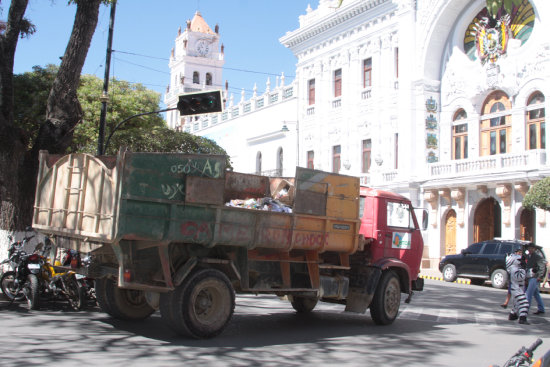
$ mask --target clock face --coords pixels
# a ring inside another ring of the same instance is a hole
[[[206,40],[199,40],[196,45],[196,49],[199,55],[201,56],[205,56],[209,53],[210,49],[210,45],[209,44]]]

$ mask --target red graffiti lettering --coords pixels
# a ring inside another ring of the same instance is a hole
[[[261,246],[276,248],[288,248],[290,244],[291,234],[291,230],[286,229],[272,228],[263,228],[260,233],[259,240]]]
[[[322,234],[302,233],[298,232],[294,234],[293,242],[295,248],[299,248],[318,249],[324,246],[328,240],[328,233]]]
[[[212,235],[210,227],[208,223],[202,222],[195,222],[189,221],[187,222],[183,222],[180,227],[180,231],[183,236],[191,239],[196,242],[206,242],[211,241]]]

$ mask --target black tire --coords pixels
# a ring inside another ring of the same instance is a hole
[[[175,291],[169,291],[171,292],[162,293],[160,294],[159,303],[159,309],[161,316],[162,322],[167,326],[177,332],[177,328],[174,328],[174,319],[173,314],[174,308],[178,308],[173,306],[174,304],[173,296]]]
[[[308,313],[312,311],[315,307],[319,299],[315,298],[295,296],[289,296],[289,299],[293,308],[295,309],[297,313]]]
[[[86,303],[86,291],[77,280],[73,275],[68,278],[65,283],[66,289],[66,293],[68,300],[70,306],[73,310],[78,311],[84,308]]]
[[[442,272],[443,276],[443,279],[448,282],[453,282],[457,279],[457,275],[456,268],[453,264],[446,264],[443,268]]]
[[[95,279],[94,282],[95,293],[96,295],[96,300],[98,305],[102,311],[110,315],[112,315],[112,311],[108,303],[107,304],[106,289],[106,284],[108,279],[104,277],[104,278]]]
[[[39,309],[40,304],[39,299],[40,294],[39,283],[38,277],[34,274],[30,274],[27,276],[27,280],[24,287],[24,291],[27,302],[28,308],[31,310],[35,310]]]
[[[148,317],[155,311],[146,301],[143,291],[136,290],[122,289],[118,287],[113,279],[109,278],[96,279],[96,295],[98,303],[103,311],[115,318],[123,320],[142,320]]]
[[[401,292],[399,280],[393,271],[385,271],[382,275],[376,289],[370,308],[371,317],[377,325],[387,325],[392,323],[397,317],[399,311],[401,296]]]
[[[0,280],[1,289],[3,294],[11,301],[20,301],[26,298],[22,291],[17,292],[14,287],[15,273],[14,271],[6,271],[2,276]]]
[[[485,279],[484,279],[475,278],[470,280],[470,284],[474,285],[481,286],[485,284]]]
[[[495,269],[491,275],[491,282],[493,287],[499,289],[503,289],[507,287],[508,279],[508,273],[503,269]]]
[[[221,333],[227,325],[233,315],[235,304],[235,294],[232,286],[226,275],[216,269],[202,269],[191,274],[176,290],[161,298],[161,303],[170,302],[164,306],[169,308],[168,314],[165,310],[166,320],[172,319],[172,329],[183,335],[189,335],[195,338],[211,338]],[[163,313],[161,308],[161,317]]]

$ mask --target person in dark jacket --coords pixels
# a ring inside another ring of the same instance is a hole
[[[528,245],[527,263],[526,265],[527,283],[526,296],[529,306],[530,307],[533,296],[537,302],[538,308],[536,312],[533,313],[536,315],[540,315],[545,313],[545,307],[539,291],[539,284],[544,279],[546,271],[546,262],[543,256],[540,252],[541,251],[533,242]]]

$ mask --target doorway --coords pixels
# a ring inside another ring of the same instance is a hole
[[[479,242],[492,239],[501,236],[501,209],[499,204],[493,197],[482,200],[479,204],[474,215],[474,242]]]
[[[533,242],[535,241],[535,214],[534,210],[530,209],[523,209],[520,216],[520,239],[523,240]]]

